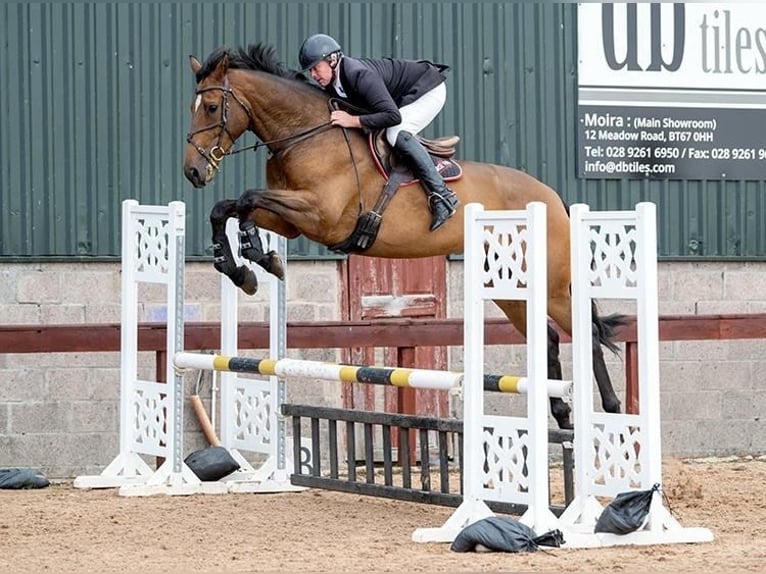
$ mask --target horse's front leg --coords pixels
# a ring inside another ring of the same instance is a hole
[[[214,262],[215,269],[228,277],[238,287],[250,296],[257,292],[258,284],[257,277],[251,269],[244,265],[237,266],[226,232],[226,224],[228,219],[237,215],[236,208],[237,200],[222,200],[215,204],[211,211],[210,218],[212,230],[212,238]]]
[[[288,205],[287,196],[268,190],[251,189],[244,192],[238,201],[236,209],[239,220],[241,253],[243,257],[256,263],[280,279],[284,279],[284,265],[279,254],[275,251],[264,252],[257,225],[254,220],[256,212],[262,221],[261,225],[289,238],[296,237],[300,234],[293,224],[285,220],[285,214],[293,212],[295,208]]]
[[[272,250],[267,253],[264,252],[261,238],[258,229],[253,221],[248,219],[242,219],[240,216],[239,225],[240,232],[239,234],[241,253],[243,257],[260,265],[263,269],[272,274],[282,281],[284,278],[284,266],[281,257],[276,251]]]

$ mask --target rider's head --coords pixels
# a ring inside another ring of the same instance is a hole
[[[322,87],[326,87],[332,80],[334,71],[342,55],[342,51],[341,47],[335,39],[330,36],[323,34],[315,34],[307,38],[301,46],[299,53],[299,62],[303,72],[308,71],[313,79],[319,83]]]

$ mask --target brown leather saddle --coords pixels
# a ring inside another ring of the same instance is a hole
[[[460,178],[462,174],[462,168],[453,158],[460,139],[457,135],[443,137],[435,139],[427,139],[417,135],[415,137],[428,152],[432,159],[437,170],[445,181],[452,181]],[[368,140],[369,146],[379,172],[388,180],[394,170],[403,169],[408,172],[408,179],[400,183],[401,186],[413,184],[418,181],[407,168],[402,165],[385,136],[385,129],[368,134]]]

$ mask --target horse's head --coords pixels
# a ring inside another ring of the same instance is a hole
[[[190,65],[197,82],[195,98],[191,106],[191,122],[188,134],[184,162],[184,175],[197,188],[202,187],[212,180],[224,157],[233,146],[235,141],[248,129],[252,121],[251,113],[242,98],[234,92],[229,82],[229,53],[224,49],[214,52],[204,65],[194,57],[190,55]]]

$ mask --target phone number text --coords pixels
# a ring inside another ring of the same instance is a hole
[[[585,145],[583,149],[587,158],[632,159],[657,159],[742,160],[766,160],[766,148],[730,148],[722,147],[705,149],[690,146],[678,147],[663,146],[659,147],[649,146],[623,146],[619,145],[597,146]]]

